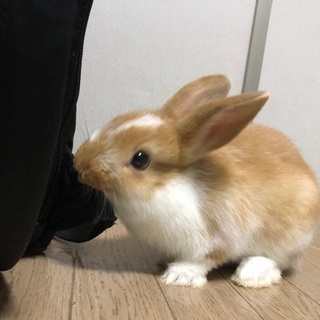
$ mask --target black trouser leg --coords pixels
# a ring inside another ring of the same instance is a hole
[[[64,181],[68,185],[67,192],[71,189],[68,174],[72,173],[72,183],[77,184],[72,168],[72,160],[65,161],[71,148],[74,130],[75,108],[79,86],[82,44],[87,20],[90,10],[92,0],[65,0],[61,1],[47,0],[12,0],[0,2],[1,79],[0,94],[0,224],[0,270],[9,269],[22,257],[34,232],[34,244],[46,229],[48,242],[59,227],[56,218],[48,218],[52,212],[52,208],[63,208],[63,201],[71,200],[69,195],[62,195],[57,205],[56,197],[59,192],[59,184]],[[48,221],[54,221],[56,227],[48,226]],[[77,185],[78,189],[85,188]],[[69,228],[73,224],[69,221]]]

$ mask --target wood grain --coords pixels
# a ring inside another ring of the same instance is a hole
[[[320,319],[320,306],[317,302],[310,298],[311,294],[311,290],[306,287],[304,289],[308,291],[303,291],[297,286],[292,283],[297,284],[297,281],[291,276],[286,276],[279,285],[275,285],[269,288],[259,289],[247,289],[235,286],[234,287],[238,294],[242,296],[261,317],[266,320],[293,319],[305,320]],[[231,282],[229,279],[232,273],[230,269],[222,269],[221,272],[227,281]],[[303,274],[297,273],[294,275],[303,279]]]
[[[85,244],[74,244],[53,240],[44,256],[23,259],[11,270],[0,274],[0,320],[79,320],[140,319],[197,320],[208,319],[212,320],[261,319],[267,320],[292,319],[312,320],[320,318],[320,241],[316,239],[306,252],[301,269],[291,275],[285,276],[281,284],[265,289],[248,289],[240,288],[231,283],[229,279],[236,267],[224,267],[210,273],[206,287],[195,289],[182,287],[166,286],[159,279],[162,269],[157,265],[158,255],[129,235],[122,224],[119,223],[95,239]]]
[[[140,245],[136,240],[130,237],[125,229],[122,225],[116,225],[112,229],[105,233],[105,238],[101,237],[95,241],[79,246],[78,253],[79,258],[76,266],[75,289],[75,294],[72,319],[76,320],[89,319],[146,319],[150,320],[155,319],[173,319],[171,311],[162,292]]]
[[[317,229],[316,230],[315,235],[315,239],[320,240],[320,224],[319,224]]]
[[[310,297],[310,299],[316,301],[320,306],[320,279],[319,275],[320,265],[320,248],[315,245],[315,243],[308,248],[303,260],[301,267],[297,271],[287,278],[287,282],[288,281],[300,290]]]
[[[315,241],[311,246],[307,249],[302,261],[302,270],[304,266],[303,265],[305,261],[309,262],[310,263],[317,268],[319,268],[320,270],[320,246],[316,245]]]
[[[9,320],[41,320],[48,319],[52,320],[61,319],[68,319],[69,315],[69,310],[72,287],[73,259],[67,249],[58,245],[52,244],[44,256],[38,256],[34,258],[23,258],[12,270],[2,273],[0,280],[0,319]]]
[[[299,319],[303,320],[320,319],[320,310],[319,305],[309,299],[309,297],[285,281],[281,285],[265,290],[261,290],[258,292],[254,292],[257,290],[249,290],[238,288],[237,289],[241,295],[250,301],[252,307],[265,319],[275,320],[282,319]]]
[[[208,281],[207,285],[201,288],[194,288],[174,286],[167,286],[161,282],[160,277],[161,273],[156,263],[155,257],[150,257],[148,247],[143,246],[154,273],[158,275],[158,282],[174,315],[175,319],[183,319],[187,320],[196,319],[218,319],[262,319],[255,310],[253,310],[248,302],[244,299],[234,290],[233,286],[222,277],[217,270],[212,271],[208,277]]]
[[[193,289],[194,288],[189,288],[166,286],[162,283],[162,289],[167,298],[169,304],[176,319],[218,319],[262,319],[256,311],[251,308],[250,304],[237,293],[230,284],[221,277],[218,273],[215,272],[210,275],[210,280],[206,287]]]

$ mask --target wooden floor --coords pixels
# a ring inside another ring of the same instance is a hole
[[[157,256],[128,235],[124,227],[119,223],[94,240],[87,243],[79,245],[53,241],[44,256],[23,259],[11,270],[0,274],[0,319],[13,320],[61,320],[130,319],[163,319],[167,320],[210,319],[273,319],[305,319],[316,320],[320,319],[320,240],[315,240],[307,253],[301,270],[293,275],[286,276],[280,285],[261,290],[240,288],[230,283],[229,278],[234,268],[224,268],[210,274],[208,284],[203,288],[196,289],[170,286],[166,286],[159,281],[160,270],[157,264]]]

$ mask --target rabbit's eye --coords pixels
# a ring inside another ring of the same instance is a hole
[[[131,164],[135,169],[142,170],[147,168],[149,164],[150,160],[148,154],[147,154],[143,151],[139,150],[141,151],[137,151],[133,156],[132,161],[131,159]]]

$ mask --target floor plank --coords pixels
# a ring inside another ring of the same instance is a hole
[[[316,230],[315,235],[315,239],[320,240],[320,222]]]
[[[290,276],[286,280],[292,284],[307,295],[313,300],[319,304],[319,310],[320,308],[320,284],[319,269],[310,263],[305,261],[302,268]],[[320,315],[319,318],[320,320]]]
[[[93,319],[146,319],[150,320],[155,319],[174,319],[170,309],[161,290],[141,247],[138,242],[130,237],[124,227],[120,225],[116,225],[105,233],[105,237],[100,237],[84,245],[79,246],[77,254],[79,258],[77,263],[75,281],[75,295],[72,315],[72,319],[76,320]]]
[[[220,275],[218,271],[212,271],[208,277],[208,281],[207,285],[201,288],[194,288],[174,286],[167,286],[160,281],[161,275],[164,268],[159,268],[155,256],[150,257],[150,248],[143,246],[145,252],[154,273],[157,277],[159,284],[174,315],[175,319],[183,319],[188,320],[197,319],[208,319],[212,320],[219,319],[262,319],[255,310],[253,310],[248,302],[243,299],[225,279]]]
[[[306,261],[310,263],[317,268],[319,268],[320,270],[320,247],[317,246],[315,242],[313,242],[312,245],[308,247],[302,261],[302,267],[305,260]]]
[[[162,285],[162,289],[166,297],[176,319],[184,319],[188,320],[195,319],[220,319],[262,319],[256,311],[251,308],[250,304],[237,293],[228,282],[227,282],[216,272],[214,272],[210,275],[208,284],[202,288],[187,288]]]
[[[320,304],[320,250],[315,239],[311,246],[307,249],[302,261],[300,268],[294,273],[289,277],[287,278],[287,282],[288,281],[299,289],[304,292],[313,300]]]
[[[313,245],[319,248],[320,248],[320,235],[319,237],[315,237],[314,242],[313,240]]]
[[[130,236],[122,224],[119,223],[95,239],[87,243],[78,245],[59,241],[53,241],[44,256],[23,259],[11,270],[0,274],[0,319],[9,320],[72,320],[139,319],[197,320],[208,319],[212,320],[261,319],[267,320],[292,319],[312,320],[320,318],[320,241],[315,239],[305,255],[301,270],[284,278],[281,284],[265,289],[248,289],[240,288],[232,284],[229,279],[235,267],[225,267],[210,273],[208,283],[205,287],[196,289],[164,285],[159,279],[161,268],[157,265],[158,257],[156,253]]]
[[[40,256],[33,258],[24,258],[11,270],[2,273],[0,279],[0,319],[7,320],[41,320],[48,319],[53,320],[64,319],[68,319],[70,310],[70,300],[72,292],[72,287],[73,259],[63,246],[52,243],[45,256]]]
[[[297,279],[304,279],[304,272],[297,272],[295,275],[296,279],[292,276],[286,276],[279,285],[275,285],[269,288],[259,289],[248,289],[234,286],[235,290],[240,294],[263,319],[267,320],[292,319],[307,320],[320,319],[320,305],[315,301],[311,299],[313,289],[311,289],[306,286],[299,288],[299,284],[297,283]],[[228,282],[234,269],[228,268],[224,268],[220,271]],[[318,270],[317,274],[318,278],[320,274]]]

